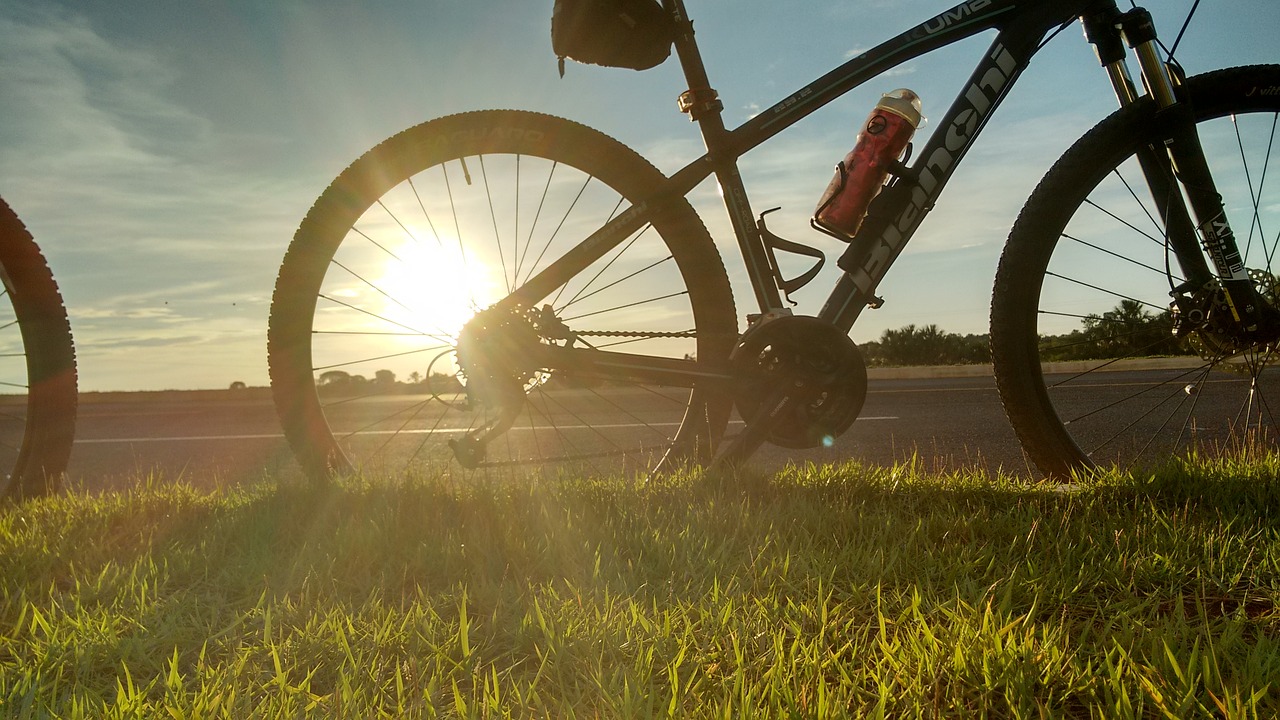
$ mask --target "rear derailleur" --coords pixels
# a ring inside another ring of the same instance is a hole
[[[552,374],[543,367],[541,349],[559,340],[571,345],[574,336],[548,305],[520,313],[494,308],[481,312],[465,325],[459,336],[456,348],[456,360],[470,403],[485,408],[487,420],[484,425],[470,431],[462,438],[448,441],[456,459],[466,469],[475,469],[483,462],[488,442],[511,428],[524,406],[527,395],[532,389],[548,381]]]

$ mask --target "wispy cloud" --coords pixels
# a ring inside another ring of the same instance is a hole
[[[315,190],[261,168],[237,167],[222,160],[219,149],[226,140],[209,120],[173,99],[173,87],[182,80],[170,58],[150,47],[133,47],[106,39],[82,16],[50,5],[10,6],[10,14],[0,17],[0,94],[12,111],[0,126],[0,189],[44,247],[67,302],[86,386],[133,388],[226,385],[227,369],[208,362],[213,345],[238,347],[254,363],[235,379],[266,382],[262,345],[270,290],[282,251]],[[151,360],[164,347],[164,371],[129,375],[105,368],[108,352],[126,352],[130,346]]]

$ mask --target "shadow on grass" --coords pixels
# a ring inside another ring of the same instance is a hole
[[[821,634],[828,611],[837,608],[847,627],[871,627],[910,612],[973,613],[975,608],[1052,624],[1110,627],[1113,622],[1230,622],[1236,635],[1251,637],[1276,620],[1273,592],[1280,485],[1272,466],[1174,465],[1149,477],[1104,476],[1069,490],[977,474],[931,475],[912,468],[806,467],[767,476],[746,473],[714,478],[691,472],[651,482],[570,478],[529,482],[458,485],[418,478],[384,481],[357,479],[322,488],[297,482],[205,491],[155,480],[123,493],[60,496],[5,510],[0,517],[0,572],[5,578],[1,617],[19,642],[47,655],[22,660],[53,674],[97,678],[106,697],[125,666],[135,675],[163,677],[169,664],[183,672],[221,656],[270,668],[279,639],[301,655],[320,624],[332,631],[332,612],[351,616],[375,607],[456,629],[482,617],[490,645],[531,663],[543,651],[527,638],[549,604],[576,608],[588,617],[671,608],[702,608],[788,619],[798,634]],[[337,666],[301,658],[302,666]]]
[[[1142,534],[1144,552],[1248,530],[1272,529],[1280,515],[1280,485],[1270,467],[1173,465],[1149,477],[1110,475],[1066,489],[977,474],[930,475],[905,466],[878,469],[850,465],[796,468],[767,476],[744,473],[716,478],[688,473],[651,482],[560,478],[517,486],[507,483],[448,484],[429,480],[353,480],[323,488],[296,482],[207,492],[155,480],[132,490],[98,496],[74,495],[5,510],[3,562],[8,594],[85,587],[85,580],[144,559],[162,571],[164,584],[216,595],[235,606],[254,605],[262,598],[320,591],[355,602],[375,591],[385,598],[410,597],[460,587],[521,587],[561,581],[585,588],[603,584],[626,594],[701,596],[716,580],[759,581],[763,564],[784,561],[813,575],[863,585],[887,582],[945,586],[961,580],[975,560],[996,564],[982,576],[1006,576],[1037,553],[1059,562],[1097,563],[1097,547],[1116,552],[1116,537]]]

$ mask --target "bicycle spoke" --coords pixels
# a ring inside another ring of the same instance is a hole
[[[452,346],[433,346],[435,347],[417,349],[401,352],[369,357],[362,357],[337,363],[313,367],[312,371],[319,371],[328,370],[341,367],[346,367],[384,360],[415,355],[430,352]]]
[[[1077,347],[1092,348],[1099,344],[1099,338],[1080,339],[1078,342],[1041,346],[1041,352],[1050,354]],[[1163,339],[1135,349],[1117,358],[1111,358],[1108,364],[1112,364],[1119,360],[1140,357],[1163,344]],[[1149,334],[1149,329],[1138,329],[1131,332],[1108,335],[1101,339],[1109,344]],[[1083,320],[1097,319],[1100,325],[1108,323],[1115,325],[1123,324],[1129,326],[1122,320],[1110,319],[1091,316],[1069,315],[1061,313],[1051,313],[1058,316],[1077,317]]]
[[[588,176],[583,179],[582,183],[569,206],[560,218],[556,227],[549,235],[538,256],[531,265],[529,271],[522,280],[521,284],[526,283],[533,276],[536,269],[540,267],[543,260],[552,243],[556,240],[568,219],[586,191],[594,177]],[[549,173],[547,183],[551,182],[556,164]]]
[[[1091,457],[1118,439],[1128,434],[1128,432],[1165,404],[1182,393],[1184,396],[1170,412],[1170,417],[1180,409],[1186,400],[1184,391],[1180,389],[1174,389],[1162,398],[1156,404],[1116,429],[1106,440],[1085,453]],[[1135,457],[1142,457],[1145,452],[1163,429],[1167,426],[1168,417],[1156,431],[1151,433],[1147,441]],[[1133,399],[1162,386],[1158,385],[1135,395],[1125,400]],[[1107,407],[1115,407],[1123,400],[1118,402]],[[1107,409],[1102,407],[1097,412]],[[1083,419],[1087,415],[1077,419]]]
[[[586,282],[587,287],[592,284],[611,267],[615,261],[622,257],[643,233],[647,224],[632,234],[631,239],[618,248],[613,257]],[[560,288],[550,302],[552,306],[561,307],[561,298],[568,289],[567,285]],[[611,211],[606,223],[612,220],[623,203],[620,199],[618,204]]]
[[[557,164],[553,162],[547,173],[546,181],[539,195],[539,200],[527,235],[525,239],[524,248],[516,262],[514,274],[519,284],[521,275],[521,269],[528,256],[528,252],[534,244],[534,235],[549,193]],[[541,259],[541,253],[538,259]]]
[[[649,304],[676,297],[680,297],[688,295],[687,289],[682,291],[640,300],[595,311],[565,318],[566,321],[575,320],[617,311],[618,310],[637,307],[643,305]]]
[[[478,158],[480,167],[485,199],[488,204],[490,220],[492,224],[493,241],[497,251],[503,279],[506,284],[506,290],[509,294],[514,288],[514,282],[508,281],[507,276],[507,264],[501,241],[502,234],[498,226],[497,212],[494,207],[493,195],[489,183],[483,155]]]
[[[389,324],[398,326],[410,331],[415,334],[421,336],[443,341],[447,338],[441,338],[429,333],[391,319],[379,314],[359,307],[352,304],[324,294],[319,294],[320,298],[355,311],[366,316],[376,319]]]
[[[277,297],[299,287],[320,288],[294,304],[309,303],[305,355],[296,339],[271,345],[273,353],[293,356],[271,362],[274,377],[305,362],[312,384],[322,373],[334,373],[318,389],[321,405],[278,401],[290,440],[318,475],[341,461],[306,449],[308,433],[321,436],[314,445],[342,455],[350,467],[383,467],[397,472],[425,466],[465,475],[516,473],[502,468],[585,467],[602,472],[645,471],[677,437],[698,381],[671,371],[688,356],[727,357],[736,334],[728,283],[705,228],[688,205],[675,204],[650,218],[631,212],[624,227],[615,220],[662,181],[662,175],[608,138],[545,116],[505,112],[453,116],[421,127],[396,137],[349,172],[385,179],[359,197],[315,203],[320,210],[362,203],[363,213],[334,224],[318,218],[303,228],[337,236],[313,241],[331,251],[323,277],[277,286]],[[578,363],[590,364],[595,340],[602,346],[624,345],[647,382],[683,384],[677,392],[642,383],[602,380],[576,371]],[[702,391],[698,403],[716,402],[714,411],[701,412],[707,429],[686,432],[689,438],[705,434],[729,414],[727,392]],[[506,129],[512,121],[544,128],[534,132]],[[543,157],[546,137],[556,137],[555,157]],[[337,182],[331,187],[360,188],[361,184]]]
[[[1247,259],[1253,242],[1255,230],[1265,239],[1265,232],[1261,226],[1259,203],[1264,187],[1276,133],[1278,114],[1273,114],[1271,128],[1267,140],[1267,147],[1262,157],[1262,169],[1256,189],[1254,185],[1244,141],[1238,123],[1238,117],[1233,115],[1232,120],[1236,143],[1246,182],[1249,188],[1249,194],[1252,205],[1252,213],[1247,240],[1242,256]],[[1271,271],[1274,257],[1275,247],[1267,248],[1264,241],[1263,251],[1266,258],[1266,270]]]
[[[581,301],[584,301],[611,288],[634,278],[669,261],[673,260],[673,256],[668,256],[664,258],[637,270],[602,287],[585,294],[580,293],[563,305],[558,306],[558,309],[562,311]]]
[[[348,268],[344,265],[336,260],[331,260],[330,262],[343,270],[380,295],[386,298],[406,310],[412,312],[413,308],[408,307],[398,300],[358,273]]]
[[[417,237],[400,219],[397,214],[393,212],[380,200],[377,203],[400,228],[409,239],[416,243],[419,242]]]
[[[1099,291],[1118,299],[1132,301],[1160,311],[1166,309],[1159,305],[1113,290],[1106,289],[1099,286],[1053,272],[1046,271],[1045,276],[1052,277],[1090,289]]]
[[[363,336],[380,337],[430,337],[418,332],[400,332],[378,331],[354,330],[347,331],[339,330],[311,330],[312,334],[319,335]],[[452,344],[439,346],[440,347],[452,347]]]
[[[436,242],[438,247],[443,247],[443,242],[428,211],[415,183],[413,178],[408,178],[406,182],[412,192],[418,208],[423,218],[426,222]]]
[[[560,439],[559,446],[567,446],[568,457],[573,457],[575,462],[587,461],[593,474],[601,474],[600,470],[592,461],[598,458],[621,454],[621,450],[616,444],[610,443],[613,450],[604,452],[598,451],[587,451],[580,448],[555,421],[553,413],[549,411],[549,407],[553,401],[559,407],[567,411],[563,403],[545,393],[538,393],[543,405],[540,409],[531,404],[550,426],[553,434]],[[587,423],[575,413],[567,412],[583,427],[588,427],[603,437],[598,428]],[[519,461],[515,453],[511,453],[511,457],[515,458]],[[537,438],[536,428],[531,430]],[[530,420],[532,428],[532,413]]]
[[[1134,231],[1144,238],[1163,247],[1167,244],[1163,238],[1163,226],[1147,208],[1145,203],[1137,195],[1133,190],[1128,180],[1124,179],[1123,175],[1117,172],[1116,176],[1120,179],[1134,201],[1142,210],[1147,218],[1157,230],[1157,234],[1162,236],[1159,238],[1138,228],[1128,221],[1123,219],[1110,210],[1101,206],[1094,201],[1086,199],[1086,203],[1119,223],[1125,227]]]
[[[1111,256],[1122,261],[1151,271],[1162,277],[1168,277],[1168,271],[1163,268],[1159,268],[1144,262],[1139,261],[1116,252],[1103,248],[1084,240],[1064,233],[1061,237],[1079,244],[1093,249]],[[1175,276],[1171,279],[1178,283],[1185,282],[1185,278],[1179,276]]]
[[[359,229],[360,228],[353,227],[351,231],[364,239],[387,255],[396,260],[403,262],[398,256],[386,247]]]
[[[1152,132],[1149,111],[1134,108],[1115,115],[1079,141],[1042,182],[1022,213],[1001,263],[993,307],[993,348],[1002,398],[1029,455],[1047,472],[1059,476],[1109,463],[1148,468],[1173,457],[1277,451],[1275,392],[1280,392],[1279,341],[1267,312],[1246,327],[1218,275],[1230,261],[1206,251],[1203,237],[1176,249],[1168,233],[1199,229],[1165,225],[1197,223],[1180,182],[1195,171],[1171,176],[1160,134]],[[1221,71],[1189,80],[1182,89],[1196,117],[1196,133],[1215,188],[1237,237],[1244,267],[1260,301],[1278,307],[1280,281],[1274,273],[1280,208],[1271,160],[1280,130],[1280,99],[1261,95],[1256,89],[1280,84],[1280,71],[1259,67]],[[1006,329],[1021,325],[1036,328],[1030,336]],[[1026,368],[1028,346],[1040,367]],[[1086,362],[1083,367],[1054,364],[1060,361]]]

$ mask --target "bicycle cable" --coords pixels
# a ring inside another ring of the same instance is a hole
[[[1161,47],[1166,52],[1168,59],[1171,64],[1177,64],[1175,58],[1175,53],[1197,10],[1201,0],[1193,0],[1192,5],[1181,27],[1174,40],[1172,47],[1166,47],[1162,41],[1157,40]],[[1137,9],[1136,0],[1130,0],[1132,8]]]
[[[1188,13],[1180,30],[1175,38],[1172,48],[1168,50],[1168,55],[1171,62],[1173,62],[1176,50],[1182,39],[1184,34],[1188,28],[1193,16],[1198,8],[1200,0],[1194,0],[1191,8]]]
[[[1033,54],[1038,52],[1042,49],[1059,34],[1068,27],[1076,23],[1074,18],[1062,24],[1040,42]]]

